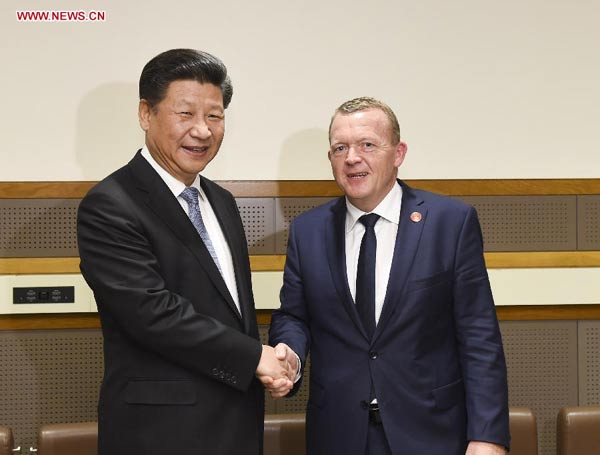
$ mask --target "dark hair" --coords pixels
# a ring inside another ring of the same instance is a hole
[[[173,49],[164,52],[151,59],[143,68],[139,82],[139,98],[147,101],[152,108],[164,98],[170,83],[177,80],[194,80],[200,83],[209,83],[221,88],[224,108],[228,108],[233,94],[233,88],[227,73],[227,68],[220,59],[206,52],[190,49]]]
[[[400,127],[396,116],[390,107],[386,104],[376,99],[369,97],[359,97],[345,102],[337,108],[331,119],[329,127],[329,135],[331,141],[331,127],[335,118],[338,114],[344,115],[368,109],[379,109],[385,113],[390,123],[391,133],[394,144],[400,143]]]

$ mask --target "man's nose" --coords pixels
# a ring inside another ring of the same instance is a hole
[[[200,118],[195,122],[193,127],[189,133],[193,136],[202,139],[206,139],[210,137],[212,133],[204,118]]]
[[[348,164],[353,164],[360,161],[362,157],[361,156],[356,147],[352,146],[350,146],[346,154],[345,161]]]

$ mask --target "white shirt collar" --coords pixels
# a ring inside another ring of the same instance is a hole
[[[402,189],[399,183],[396,183],[382,201],[370,213],[375,213],[384,219],[395,224],[399,224],[399,219],[401,207],[402,195]],[[368,212],[363,211],[351,204],[346,196],[347,217],[346,215],[346,233],[351,231],[360,217]]]
[[[160,165],[152,156],[146,145],[144,145],[142,149],[141,154],[159,175],[174,195],[175,197],[179,197],[182,192],[186,188],[185,184],[177,179],[160,166]],[[205,199],[203,191],[200,184],[200,176],[198,173],[193,183],[189,186],[195,187],[199,190],[200,198]]]

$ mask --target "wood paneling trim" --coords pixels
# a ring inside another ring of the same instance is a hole
[[[489,195],[493,196],[512,195],[569,195],[600,194],[600,179],[489,179],[467,179],[463,180],[406,180],[408,184],[417,188],[442,194],[458,196],[472,196]]]
[[[59,329],[77,329],[100,328],[100,321],[98,315],[94,313],[86,314],[36,314],[0,315],[0,330],[36,330]]]
[[[553,320],[593,320],[600,319],[600,305],[592,304],[588,305],[532,305],[510,306],[496,306],[497,317],[500,321]],[[259,324],[268,325],[271,319],[271,310],[257,310],[257,316]]]
[[[571,251],[569,252],[529,252],[485,253],[487,268],[545,268],[578,267],[600,267],[600,251]],[[0,275],[67,274],[74,274],[79,273],[79,257],[70,258],[0,258]],[[283,271],[285,263],[285,255],[250,255],[251,270],[255,272],[264,271]]]
[[[78,257],[71,257],[67,258],[0,258],[0,275],[25,275],[48,274],[75,274],[80,273],[79,264],[80,261]],[[285,263],[285,255],[254,255],[249,257],[252,271],[282,271]]]
[[[304,180],[298,181],[220,181],[218,183],[230,191],[236,197],[314,197],[329,197],[340,196],[342,193],[334,181],[328,181],[320,180],[316,181]]]
[[[100,328],[100,323],[98,315],[94,313],[86,314],[37,314],[15,315],[0,315],[0,330],[37,330],[60,329],[79,329]],[[600,305],[549,305],[547,306],[500,306],[496,307],[498,318],[502,321],[529,320],[595,320],[600,319]],[[262,325],[270,324],[272,310],[257,310],[258,323]]]
[[[286,255],[251,255],[250,260],[251,270],[255,272],[258,271],[283,271],[285,263]]]
[[[558,252],[491,252],[485,253],[486,266],[491,269],[500,268],[558,268],[589,267],[600,267],[600,251],[562,251]],[[263,256],[250,256],[251,267],[253,271],[282,271],[285,264],[285,255],[265,255]]]
[[[600,194],[600,179],[455,179],[453,180],[405,180],[408,184],[416,188],[453,196],[504,195],[571,195]],[[324,197],[337,196],[342,194],[333,180],[295,180],[293,181],[217,181],[223,186],[232,192],[235,197]],[[0,182],[0,198],[82,198],[96,182]]]
[[[69,274],[80,273],[79,266],[80,261],[78,257],[72,257],[68,258],[0,258],[0,275],[25,275],[48,274]]]
[[[38,198],[42,199],[51,198],[82,198],[96,182],[86,182],[0,182],[0,198],[9,199],[34,199]]]
[[[486,266],[491,269],[498,268],[552,268],[593,267],[600,267],[600,251],[566,251],[562,252],[493,252],[485,253]]]
[[[509,321],[510,320],[591,320],[600,319],[600,305],[594,304],[588,305],[546,305],[542,306],[534,305],[512,306],[497,306],[496,309],[499,320]]]

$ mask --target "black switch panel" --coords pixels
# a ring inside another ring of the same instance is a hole
[[[74,303],[74,286],[66,286],[62,287],[17,287],[13,288],[13,303],[16,304],[61,303]]]

